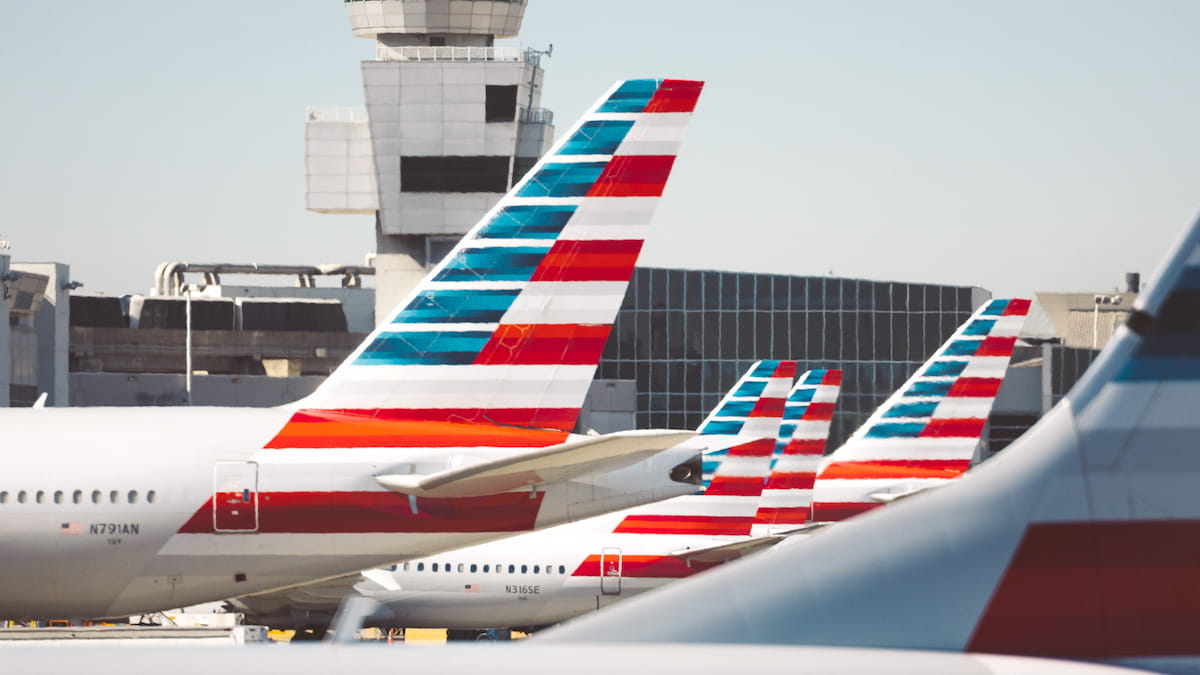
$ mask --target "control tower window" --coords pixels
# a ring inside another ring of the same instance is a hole
[[[485,122],[511,122],[515,120],[516,113],[517,85],[485,85]]]
[[[491,192],[502,193],[507,191],[510,159],[506,156],[454,156],[432,157],[405,156],[400,159],[401,192],[452,193]]]

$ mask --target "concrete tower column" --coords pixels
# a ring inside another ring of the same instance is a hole
[[[338,121],[354,114],[310,111],[308,137],[309,209],[332,212],[372,212],[376,213],[377,272],[376,321],[380,321],[443,256],[549,148],[554,136],[552,115],[539,107],[542,77],[539,51],[495,46],[495,39],[517,36],[527,0],[348,0],[345,4],[354,36],[375,39],[377,59],[362,63],[366,113],[362,119]],[[362,140],[369,142],[370,181],[354,173],[362,164]],[[375,191],[373,205],[362,193],[372,180]]]

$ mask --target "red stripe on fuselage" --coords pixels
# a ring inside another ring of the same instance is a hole
[[[648,555],[622,555],[620,559],[620,576],[635,578],[661,578],[674,579],[687,577],[715,566],[720,563],[704,562],[694,562],[689,565],[684,559],[674,556]],[[589,555],[571,575],[578,577],[616,576],[617,555],[604,556],[607,569],[601,569],[601,555]]]
[[[597,364],[607,340],[612,325],[538,324],[501,324],[495,331],[474,362],[478,365],[592,365]]]
[[[586,197],[657,197],[661,196],[675,160],[673,155],[644,156],[630,155],[616,155],[610,160],[587,194]]]
[[[532,530],[545,492],[504,493],[479,497],[447,499],[417,498],[415,514],[408,496],[386,491],[360,492],[258,492],[258,533],[321,534],[356,533],[517,532]],[[214,534],[211,498],[178,531],[183,534]]]
[[[643,244],[643,240],[558,240],[553,245],[534,272],[531,278],[531,282],[580,281],[629,281]]]
[[[329,415],[349,415],[355,419],[372,418],[383,420],[424,421],[487,424],[568,431],[574,428],[579,412],[579,408],[429,408],[425,409],[353,409],[301,410],[294,415],[292,419],[308,421],[320,421]],[[311,415],[315,420],[305,419],[301,415]]]
[[[1082,659],[1197,655],[1200,651],[1197,635],[1200,618],[1200,520],[1151,521],[1030,524],[966,647],[970,651]]]
[[[835,502],[814,502],[811,506],[812,513],[811,518],[814,522],[834,522],[844,520],[875,508],[881,505],[877,503]]]
[[[660,534],[748,535],[753,521],[753,517],[690,516],[686,515],[629,515],[613,531],[617,533]]]
[[[564,442],[570,435],[565,431],[509,427],[486,424],[385,419],[331,411],[303,410],[294,414],[284,427],[265,447],[269,449],[290,448],[423,447],[546,447]]]

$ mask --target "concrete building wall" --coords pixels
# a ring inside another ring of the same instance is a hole
[[[69,265],[60,263],[14,263],[11,268],[16,272],[43,275],[48,277],[43,299],[35,314],[32,327],[35,334],[37,356],[36,385],[38,395],[47,393],[46,406],[69,406],[69,384],[70,302],[71,282]]]
[[[308,110],[305,129],[306,206],[310,210],[325,213],[372,213],[379,209],[377,184],[366,110],[362,108],[315,107]]]
[[[69,374],[72,406],[178,406],[186,404],[187,398],[184,374],[132,374],[122,373],[81,372]],[[268,407],[292,403],[312,393],[324,380],[324,376],[277,377],[252,375],[193,375],[192,388],[192,406],[227,406]]]

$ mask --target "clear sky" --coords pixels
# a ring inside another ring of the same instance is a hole
[[[543,105],[555,111],[561,132],[616,78],[669,76],[708,81],[642,260],[644,264],[981,285],[999,294],[1113,289],[1129,270],[1148,274],[1200,205],[1200,3],[1189,0],[993,0],[891,1],[530,0],[519,44],[555,50],[546,65]],[[205,0],[201,2],[60,0],[0,3],[0,228],[16,260],[68,262],[87,291],[144,292],[158,263],[169,260],[281,263],[360,262],[374,245],[371,218],[307,213],[304,208],[303,122],[306,105],[362,105],[359,61],[373,57],[373,41],[352,37],[340,0]]]

